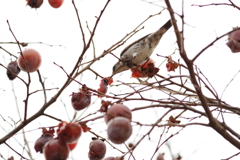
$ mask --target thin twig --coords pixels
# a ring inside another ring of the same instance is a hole
[[[65,46],[61,45],[54,45],[41,42],[19,42],[19,44],[23,47],[29,46],[27,45],[30,44],[40,44],[50,46],[50,47],[57,46],[67,48]],[[15,42],[0,42],[0,44],[18,44]]]
[[[2,47],[0,45],[0,49],[1,49],[7,53],[11,56],[16,57],[14,58],[18,59],[18,57],[14,55]]]
[[[222,97],[227,88],[234,79],[238,74],[240,71],[240,69],[229,82],[224,89],[220,97],[221,100],[222,98]]]
[[[72,0],[72,3],[74,7],[78,20],[79,25],[82,35],[83,42],[84,46],[83,48],[86,48],[86,44],[85,37],[81,22],[77,7],[76,6],[74,0]]]
[[[26,60],[23,55],[22,52],[19,42],[16,37],[12,30],[8,20],[7,19],[7,23],[9,27],[9,29],[18,45],[20,52],[21,55],[24,60],[25,65],[27,66],[28,81],[27,85],[25,82],[26,85],[26,88],[27,92],[26,99],[24,101],[25,105],[24,112],[24,121],[26,121],[27,117],[27,110],[28,104],[29,92],[29,88],[31,81],[31,79],[29,71],[29,67]]]
[[[45,85],[43,81],[42,82],[41,74],[39,70],[39,68],[37,71],[39,79],[39,81],[42,86],[43,90],[42,89],[44,96],[44,103],[48,102],[47,101],[47,99],[46,90],[50,90],[52,89],[45,89]],[[30,96],[33,92],[28,95]],[[40,91],[39,89],[38,91]],[[37,92],[36,90],[35,92]]]
[[[170,0],[165,0],[165,2],[168,8],[171,19],[172,19],[176,37],[177,37],[177,41],[180,53],[181,56],[187,65],[188,67],[191,79],[191,81],[196,91],[201,102],[203,108],[207,116],[209,121],[209,125],[223,137],[233,145],[239,149],[240,149],[240,145],[239,141],[234,138],[236,137],[234,137],[228,133],[224,127],[219,123],[219,121],[214,118],[210,110],[208,105],[207,100],[197,82],[195,75],[193,66],[193,62],[200,54],[197,55],[193,60],[189,60],[188,58],[182,42],[181,34],[179,31],[178,27],[175,22],[177,22],[176,21],[172,7],[169,1]],[[204,51],[204,50],[205,49],[201,50]]]
[[[239,30],[239,28],[237,28],[233,29],[233,30],[226,33],[216,38],[214,39],[216,40],[214,40],[200,51],[192,60],[193,63],[202,53],[216,42],[222,38],[237,30]]]
[[[230,0],[229,0],[231,4],[225,3],[214,3],[202,5],[194,4],[191,5],[194,6],[202,7],[211,6],[219,6],[223,5],[226,6],[231,6],[238,9],[239,11],[240,9],[240,7],[235,4]]]
[[[33,92],[29,93],[29,96],[35,93],[42,91],[44,92],[48,90],[48,91],[56,89],[60,89],[58,88],[52,88],[48,89],[45,89],[37,90]],[[43,102],[46,103],[46,102],[47,101]]]
[[[30,160],[26,158],[19,153],[9,145],[5,142],[3,143],[8,146],[8,147],[22,158],[28,160]]]

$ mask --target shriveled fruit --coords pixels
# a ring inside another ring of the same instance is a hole
[[[44,0],[25,0],[27,1],[27,5],[28,5],[32,8],[38,8],[42,5],[43,1]]]
[[[79,92],[77,93],[72,93],[72,95],[71,102],[74,109],[78,111],[83,109],[89,106],[91,102],[91,92],[89,91],[88,90],[86,86],[87,85],[83,85]]]
[[[54,8],[58,8],[62,5],[64,0],[48,0],[49,4]]]
[[[108,137],[113,143],[118,144],[124,143],[131,135],[132,133],[132,127],[130,122],[129,119],[128,119],[124,117],[116,117],[112,119],[108,122],[107,133]]]
[[[88,156],[90,160],[102,160],[104,157],[106,153],[106,147],[105,143],[101,140],[97,139],[93,139],[90,143],[89,147],[89,151]]]
[[[33,49],[27,49],[22,52],[22,54],[22,55],[20,54],[18,60],[18,65],[20,68],[22,70],[26,72],[28,71],[27,68],[29,69],[29,72],[33,72],[37,71],[41,64],[42,60],[41,56],[38,51],[37,51]],[[24,59],[25,58],[25,59],[27,63],[26,65]],[[23,55],[24,57],[24,58],[21,56]]]
[[[67,143],[61,140],[57,139],[53,139],[46,143],[44,147],[43,148],[43,152],[46,160],[66,160],[68,157],[69,153],[69,149]]]
[[[106,113],[108,109],[109,105],[111,105],[111,102],[110,101],[106,101],[102,100],[101,102],[101,106],[99,110],[101,112],[105,112]]]
[[[41,137],[36,140],[34,147],[35,151],[38,152],[42,153],[43,152],[43,148],[45,144],[49,141],[53,139],[54,133],[54,129],[50,128],[48,131],[46,128],[42,128],[42,133]]]
[[[102,92],[100,93],[106,94],[108,89],[108,87],[107,86],[113,83],[113,79],[109,77],[106,77],[102,79],[100,85],[99,84],[99,89],[96,91]],[[100,94],[98,97],[102,97]]]
[[[228,39],[229,41],[225,44],[231,49],[232,53],[235,53],[240,52],[240,29],[239,29],[235,31],[234,31],[228,35]]]
[[[18,66],[17,62],[15,61],[13,61],[9,63],[7,67],[9,70],[6,71],[8,72],[6,72],[9,79],[10,80],[14,80],[16,78],[16,74],[17,76],[20,72],[21,71],[19,67]]]
[[[59,139],[65,141],[67,143],[72,143],[77,142],[81,135],[82,131],[82,130],[79,124],[75,123],[69,123],[63,122],[65,123],[60,123],[59,128],[57,130],[57,134]]]
[[[83,109],[89,106],[91,102],[91,95],[87,95],[87,93],[79,92],[77,93],[73,93],[72,96],[71,100],[73,108],[78,111]]]
[[[48,134],[44,134],[46,135],[42,135],[40,138],[39,137],[35,143],[34,148],[36,152],[38,152],[42,153],[43,152],[42,149],[43,151],[43,146],[49,141],[53,139],[53,136],[52,136]]]
[[[126,106],[122,104],[115,104],[113,105],[109,108],[104,116],[105,122],[108,123],[112,118],[117,117],[124,117],[130,120],[131,122],[132,118],[132,114],[130,109]]]
[[[175,72],[175,69],[177,69],[179,65],[179,63],[178,63],[174,61],[173,61],[171,56],[169,56],[168,59],[168,64],[167,62],[166,67],[168,71],[168,72],[173,71]]]
[[[155,67],[155,61],[154,63],[153,59],[150,58],[147,62],[145,62],[139,66],[132,68],[131,67],[132,77],[135,78],[143,78],[150,77],[150,78],[154,76],[159,70],[159,69]]]

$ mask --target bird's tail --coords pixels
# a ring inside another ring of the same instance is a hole
[[[170,27],[171,29],[172,24],[171,19],[167,21],[159,30],[166,30],[167,31]]]
[[[159,42],[162,36],[166,33],[169,28],[171,28],[172,24],[171,19],[169,20],[159,29],[155,32],[149,35],[147,39],[152,42],[155,42],[155,44],[152,44],[156,46]]]
[[[161,38],[162,35],[170,28],[171,28],[172,24],[171,19],[169,20],[158,30],[154,33],[153,33],[155,38]]]

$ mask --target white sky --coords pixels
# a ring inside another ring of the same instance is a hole
[[[25,0],[0,0],[0,42],[5,42],[14,41],[13,37],[10,32],[7,25],[6,20],[9,20],[12,29],[17,38],[21,42],[41,42],[54,45],[62,45],[66,47],[55,46],[51,47],[39,44],[30,44],[27,48],[33,48],[37,50],[41,53],[43,60],[42,65],[40,69],[42,76],[47,77],[46,82],[46,88],[61,87],[67,77],[63,71],[52,63],[55,62],[63,67],[69,73],[72,69],[74,64],[82,49],[82,39],[75,11],[70,0],[65,0],[61,8],[57,9],[52,8],[46,0],[40,8],[36,10],[26,6]],[[239,26],[239,21],[236,17],[240,17],[240,11],[228,6],[194,7],[190,4],[207,4],[211,2],[206,0],[194,0],[185,2],[185,20],[188,25],[185,29],[185,45],[187,53],[190,58],[194,57],[200,50],[211,42],[217,37],[229,31],[234,27]],[[140,0],[112,0],[103,15],[98,26],[94,39],[96,50],[96,54],[99,55],[122,38],[150,15],[154,14],[163,9]],[[183,158],[182,160],[218,160],[227,158],[239,151],[211,129],[197,126],[195,127],[187,127],[182,132],[170,140],[172,151],[174,155],[180,154]],[[232,54],[225,44],[228,37],[224,37],[203,53],[196,62],[197,65],[213,85],[220,96],[227,84],[238,71],[240,54]],[[1,106],[0,113],[8,122],[12,123],[10,117],[15,121],[19,120],[12,91],[12,84],[5,75],[6,70],[1,66],[0,71],[1,79],[0,88]],[[92,29],[96,19],[107,0],[76,0],[76,3],[87,40],[89,36],[85,23],[86,20]],[[152,18],[144,24],[144,29],[129,40],[125,45],[114,51],[117,56],[123,48],[133,41],[143,36],[156,30],[169,19],[169,13],[165,10],[161,15]],[[154,52],[152,56],[158,66],[164,59],[155,56],[159,54],[166,56],[170,55],[176,48],[176,39],[172,28],[163,38]],[[134,153],[137,160],[149,160],[154,151],[161,129],[157,129],[151,136],[151,141],[145,140]],[[240,77],[238,75],[228,88],[223,96],[223,100],[234,106],[239,106],[240,100],[238,94]],[[112,66],[118,61],[113,56],[108,55],[94,64],[92,68],[103,76],[109,76],[112,70]],[[77,148],[72,152],[70,157],[74,159],[87,159],[88,145],[92,136],[90,133],[85,133],[81,137]],[[25,97],[26,90],[24,84],[16,78],[13,82],[21,115],[23,117],[23,101]],[[68,120],[67,114],[60,99],[45,111],[46,113],[51,114],[63,120]],[[29,101],[28,116],[32,115],[41,108],[43,101],[43,96],[40,92],[31,96]],[[78,84],[72,83],[60,96],[66,105],[69,114],[71,118],[74,113],[70,103],[70,93],[78,91]],[[148,118],[145,123],[154,123],[156,119],[162,113],[156,113],[154,109],[147,112],[140,111],[133,114],[133,119],[136,120]],[[46,126],[52,126],[58,124],[54,120],[44,117],[40,117],[35,122],[31,123],[26,127],[26,131]],[[100,79],[95,80],[95,75],[86,72],[81,78],[81,82],[92,88],[98,89]],[[90,126],[98,134],[105,136],[106,125],[100,120]],[[33,150],[34,141],[41,135],[40,129],[26,134]],[[3,144],[0,147],[0,154],[6,158],[13,155],[17,159],[21,159]],[[83,114],[86,115],[99,109],[101,100],[94,97],[91,102],[96,102]],[[41,88],[38,79],[37,73],[32,73],[32,78],[31,91]],[[6,45],[0,44],[4,48],[14,54],[18,55],[19,50],[17,45],[8,44]],[[4,64],[10,62],[10,56],[0,49],[0,63]],[[131,73],[127,71],[118,79],[125,82],[137,82],[133,78],[129,78]],[[167,72],[164,63],[160,68],[160,74],[165,76],[172,75],[178,75],[178,72]],[[122,154],[108,146],[108,150],[106,156],[119,156]],[[22,154],[22,149],[14,139],[7,142]],[[239,118],[228,118],[229,125],[235,127],[236,131],[240,131],[239,127],[234,126]],[[181,3],[172,0],[175,11],[181,14]],[[8,131],[11,131],[12,127],[0,118],[0,125]],[[143,106],[148,104],[128,102],[127,104],[131,109],[137,107]],[[169,150],[164,145],[158,152],[166,152],[165,159],[170,160]],[[128,142],[133,142],[137,132],[139,127],[135,125],[133,135]],[[48,100],[56,93],[56,89],[48,92]],[[33,157],[40,159],[44,158],[32,150]],[[20,76],[27,81],[27,74],[21,71]],[[0,127],[0,137],[2,137],[7,133]],[[22,144],[22,133],[15,136]],[[88,58],[92,58],[92,47],[87,53]],[[177,52],[173,57],[174,61],[180,58]],[[229,2],[227,1],[211,1],[212,3]],[[118,148],[125,150],[125,146],[117,145]],[[173,134],[179,129],[175,128],[171,130]],[[157,3],[164,7],[164,1]],[[113,91],[117,92],[114,86],[109,92]],[[239,159],[239,156],[231,159],[234,160]],[[155,97],[154,92],[149,95]],[[181,21],[178,17],[178,25]],[[25,152],[23,156],[28,156]]]

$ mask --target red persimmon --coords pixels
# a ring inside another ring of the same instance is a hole
[[[75,123],[69,123],[63,122],[58,126],[60,126],[57,130],[58,139],[65,141],[67,143],[72,143],[77,142],[81,135],[82,131],[82,130],[79,124]]]
[[[54,129],[50,128],[48,131],[46,128],[42,128],[42,133],[41,137],[36,140],[34,147],[35,151],[38,152],[42,153],[43,152],[43,148],[45,144],[49,141],[53,139],[54,133]]]
[[[34,147],[35,151],[38,152],[42,153],[43,152],[43,148],[45,144],[49,141],[53,139],[53,136],[52,136],[48,134],[44,134],[46,135],[42,135],[41,137],[36,140]]]
[[[27,1],[27,5],[28,5],[32,8],[38,8],[42,5],[43,1],[44,0],[25,0]]]
[[[130,109],[126,106],[122,104],[115,104],[113,105],[109,108],[104,116],[104,119],[106,123],[107,124],[112,118],[117,117],[124,117],[130,120],[131,122],[132,118],[132,114]]]
[[[20,68],[22,70],[26,72],[29,71],[29,72],[33,72],[37,71],[41,64],[42,60],[41,56],[38,51],[37,51],[33,49],[27,49],[22,52],[22,56],[20,53],[18,60],[18,65]],[[24,59],[25,59],[27,63],[26,65]],[[29,70],[26,69],[28,68]]]
[[[44,147],[43,148],[43,152],[46,160],[66,160],[68,157],[69,153],[69,149],[67,143],[59,139],[53,139],[46,143]]]
[[[106,147],[105,143],[101,140],[97,139],[93,139],[93,141],[91,141],[89,147],[89,151],[88,156],[90,160],[102,160],[104,157],[106,153]]]
[[[128,119],[124,117],[116,117],[112,119],[108,122],[107,133],[108,137],[113,143],[118,144],[124,143],[131,135],[132,133],[132,127],[130,122],[129,119]]]
[[[157,160],[164,160],[164,153],[160,154],[159,154],[157,158]]]
[[[54,8],[58,8],[62,5],[64,0],[48,0],[49,4]]]
[[[90,92],[86,90],[81,90],[81,91],[77,93],[73,93],[72,95],[71,102],[74,109],[78,111],[83,109],[89,106],[91,102],[91,92]]]

